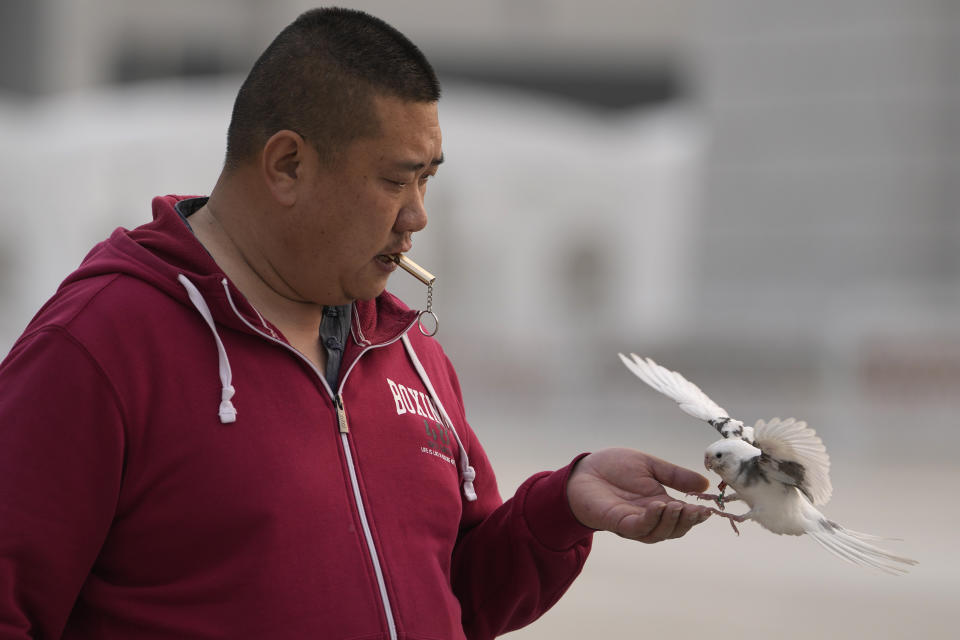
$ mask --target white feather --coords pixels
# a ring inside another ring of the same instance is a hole
[[[847,529],[835,523],[829,521],[811,505],[807,502],[809,534],[820,545],[835,555],[853,564],[871,567],[892,575],[900,575],[907,572],[907,567],[918,564],[915,560],[893,554],[870,543],[866,540],[878,540],[877,536],[862,533]]]
[[[644,359],[631,352],[631,358],[626,358],[622,353],[618,355],[628,369],[652,388],[674,400],[684,412],[694,417],[705,421],[709,421],[729,417],[728,413],[713,401],[698,387],[684,378],[681,374],[664,368],[649,358]]]
[[[823,442],[805,422],[790,418],[781,421],[778,417],[766,422],[758,420],[754,427],[755,445],[765,453],[778,460],[796,462],[804,467],[804,490],[811,496],[814,505],[822,505],[827,503],[832,495],[832,486],[829,475],[830,460]]]

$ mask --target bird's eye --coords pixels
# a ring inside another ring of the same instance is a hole
[[[722,458],[723,453],[717,453],[716,456],[716,458]]]

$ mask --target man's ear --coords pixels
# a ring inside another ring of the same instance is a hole
[[[302,136],[291,130],[280,130],[273,134],[264,145],[261,157],[261,169],[267,187],[275,199],[282,205],[291,206],[296,203],[298,187],[303,178],[305,154],[307,149],[306,144]]]

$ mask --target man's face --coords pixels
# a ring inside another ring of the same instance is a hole
[[[441,136],[436,103],[410,102],[390,97],[378,97],[373,100],[380,119],[380,132],[377,136],[355,140],[328,165],[319,165],[312,149],[310,162],[305,162],[303,196],[284,221],[278,271],[299,298],[317,304],[343,304],[356,299],[372,299],[384,290],[389,276],[397,267],[387,256],[410,250],[412,233],[424,228],[427,222],[424,200],[427,180],[435,174],[442,159]]]

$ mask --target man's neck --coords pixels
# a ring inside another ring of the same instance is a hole
[[[267,263],[259,256],[243,249],[242,237],[235,237],[222,222],[209,202],[190,216],[190,224],[196,236],[226,275],[258,312],[281,331],[289,343],[324,371],[327,357],[319,340],[319,328],[323,318],[323,305],[295,300],[282,295],[269,285],[266,278],[261,275],[262,270],[267,269]]]

